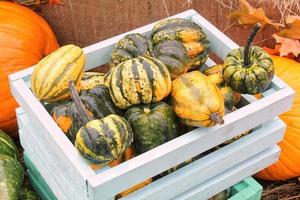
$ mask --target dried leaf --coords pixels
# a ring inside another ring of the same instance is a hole
[[[286,21],[286,23],[291,25],[291,27],[289,28],[284,29],[277,35],[281,35],[280,36],[292,39],[300,39],[300,17],[298,16],[287,16]]]
[[[300,53],[300,44],[299,40],[291,39],[283,37],[278,36],[277,34],[273,34],[272,36],[274,37],[277,43],[281,43],[281,47],[279,48],[280,56],[286,56],[290,53],[292,53],[296,58]]]
[[[278,23],[274,23],[272,20],[265,16],[265,12],[264,12],[263,8],[255,8],[250,5],[246,0],[240,0],[240,9],[232,12],[231,14],[230,12],[230,17],[231,17],[238,20],[238,22],[242,25],[252,25],[258,23],[262,24],[262,26],[269,24],[275,26],[277,29],[279,26],[283,26],[283,25]]]

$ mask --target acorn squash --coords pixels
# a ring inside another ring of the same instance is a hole
[[[257,33],[261,27],[258,23],[254,28],[249,37],[246,45],[247,46],[232,50],[224,61],[224,67],[223,72],[225,81],[233,90],[243,94],[257,94],[262,92],[268,88],[273,78],[274,74],[274,69],[273,62],[270,56],[261,48],[257,46],[252,46],[253,41]]]
[[[18,159],[18,150],[14,142],[10,136],[5,133],[0,129],[0,154],[9,156],[15,159]]]
[[[133,33],[127,35],[117,42],[115,49],[112,51],[111,56],[110,66],[111,68],[115,67],[119,64],[129,59],[138,57],[139,56],[151,56],[153,51],[152,42],[146,37],[138,33]]]
[[[176,116],[173,111],[171,107],[167,104],[163,102],[159,102],[148,105],[142,105],[134,106],[128,109],[124,116],[127,119],[131,126],[134,134],[134,146],[137,154],[141,154],[156,147],[173,139],[178,136],[178,129]]]
[[[68,81],[73,79],[78,92],[80,89],[80,80],[82,76],[85,63],[85,57],[81,48],[70,44],[59,48],[41,60],[34,68],[31,79],[31,88],[33,92],[39,100],[49,102],[53,102],[66,99],[70,96]]]
[[[88,90],[95,87],[99,85],[104,85],[104,79],[105,75],[104,73],[94,72],[84,72],[82,77],[81,80],[80,84],[81,86],[81,90]]]
[[[132,59],[128,60],[120,64],[111,71],[108,83],[111,97],[116,106],[122,109],[124,109],[137,104],[147,104],[153,102],[157,102],[163,99],[168,96],[171,90],[171,79],[168,70],[164,64],[160,61],[154,58],[150,57],[139,57]]]
[[[206,126],[204,127],[212,126],[223,123],[224,107],[224,100],[222,95],[220,91],[215,84],[210,81],[207,76],[206,76],[199,71],[194,71],[187,73],[180,76],[173,81],[172,84],[171,100],[172,106],[177,116],[181,119],[182,123],[192,126]]]
[[[167,67],[170,72],[172,80],[178,76],[185,73],[190,70],[198,68],[206,62],[208,55],[209,42],[206,35],[203,31],[201,27],[189,20],[177,18],[163,20],[154,25],[151,36],[154,47],[153,53],[155,57],[162,61]]]

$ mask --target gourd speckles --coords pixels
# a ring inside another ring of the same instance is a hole
[[[152,41],[154,46],[154,50],[153,52],[154,56],[166,64],[171,75],[171,78],[174,79],[178,76],[188,71],[199,67],[205,63],[208,57],[209,42],[206,35],[203,31],[201,27],[191,21],[185,19],[181,19],[173,18],[156,23],[152,31]]]
[[[157,102],[167,97],[171,90],[171,79],[168,70],[164,64],[160,61],[154,58],[150,57],[139,57],[132,59],[128,60],[122,63],[115,68],[113,70],[110,74],[109,81],[108,86],[109,84],[110,93],[113,101],[118,108],[124,109],[137,104],[145,104],[153,102]]]
[[[53,102],[66,99],[70,97],[70,93],[68,85],[68,80],[74,80],[75,85],[77,90],[81,89],[80,88],[80,80],[82,76],[83,72],[83,68],[85,63],[85,57],[81,48],[74,45],[66,45],[61,47],[47,56],[38,63],[34,68],[31,79],[31,84],[32,90],[38,99],[44,101],[49,102]]]

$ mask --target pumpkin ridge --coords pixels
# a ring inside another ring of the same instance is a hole
[[[112,148],[112,154],[114,158],[118,154],[117,150],[119,151],[119,145],[117,141],[116,142],[115,138],[116,140],[115,135],[118,135],[113,133],[115,132],[111,129],[109,127],[106,123],[99,123],[99,127],[100,129],[101,130],[106,133],[108,137],[103,136],[103,138],[105,138],[107,144],[109,144],[110,148],[111,150]],[[108,118],[111,119],[115,124],[115,122],[112,118]],[[117,149],[115,149],[116,147]],[[100,134],[100,131],[99,132]]]
[[[154,78],[155,74],[154,73],[154,69],[152,67],[144,57],[140,57],[138,58],[139,60],[142,64],[143,68],[146,72],[148,81],[150,83],[151,93],[152,98],[154,98],[155,94],[154,93],[154,86],[155,88]],[[149,102],[142,102],[145,103],[151,103]]]
[[[118,91],[122,97],[122,99],[126,101],[126,104],[130,104],[130,103],[126,97],[124,97],[123,92],[123,84],[122,86],[123,79],[122,72],[124,67],[121,67],[121,65],[118,67],[117,68],[113,74],[113,75],[116,74],[116,80],[115,84],[118,89],[119,87],[119,91]],[[114,89],[116,87],[112,87],[114,91]],[[111,82],[113,79],[114,78],[111,78]],[[118,103],[121,104],[121,102]]]
[[[293,174],[297,173],[294,171],[292,171],[294,170],[290,168],[292,167],[288,167],[285,163],[286,162],[281,162],[281,163],[285,168],[285,170],[292,174]],[[285,157],[289,160],[290,160],[291,163],[293,163],[293,159],[290,159],[288,155],[289,154],[287,154],[283,151],[281,151],[281,154],[286,156]]]
[[[139,73],[137,68],[138,66],[135,60],[133,60],[131,68],[131,71],[134,77],[134,80],[139,79]],[[135,84],[134,88],[135,86],[135,93],[137,93],[139,101],[139,102],[143,102],[143,98],[141,92],[141,88],[138,88],[139,87],[141,87],[139,84],[138,87]]]

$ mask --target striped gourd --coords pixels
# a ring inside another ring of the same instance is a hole
[[[82,76],[85,62],[85,57],[81,48],[74,45],[67,45],[58,49],[44,58],[35,66],[32,74],[31,81],[32,90],[38,99],[44,101],[49,102],[53,102],[65,99],[70,97],[68,82],[70,80],[74,80],[77,90],[81,89],[80,88],[80,80]]]
[[[94,72],[84,72],[80,82],[81,86],[81,90],[88,90],[95,87],[99,85],[104,85],[104,79],[105,75],[104,73]]]
[[[118,41],[114,50],[112,51],[111,55],[110,68],[115,67],[119,64],[129,59],[134,58],[140,56],[151,56],[152,52],[152,42],[146,37],[138,33],[133,33],[127,35]]]
[[[18,159],[18,150],[15,144],[10,136],[9,136],[4,132],[0,129],[0,154],[9,156],[15,159]]]
[[[107,164],[112,161],[116,159],[123,154],[126,149],[130,146],[133,140],[133,133],[131,128],[128,122],[124,118],[117,115],[112,114],[108,116],[99,120],[93,120],[89,122],[78,131],[76,138],[75,145],[81,154],[92,163],[103,164]]]
[[[152,102],[157,102],[167,97],[171,90],[171,79],[168,70],[164,64],[160,61],[154,58],[150,57],[140,57],[128,60],[120,64],[110,73],[109,84],[110,93],[115,105],[122,109],[128,108],[133,105],[142,103],[145,104]]]
[[[183,123],[192,126],[212,126],[223,123],[222,117],[224,114],[224,100],[222,95],[220,91],[215,84],[210,81],[207,76],[206,76],[199,71],[193,71],[182,75],[173,81],[172,85],[171,100],[173,108],[177,116],[181,119]]]
[[[172,80],[178,76],[185,73],[190,70],[198,68],[206,62],[208,55],[209,42],[206,35],[200,26],[189,20],[185,19],[175,18],[163,20],[154,25],[151,36],[154,48],[153,55],[164,63],[168,68],[170,72]]]

